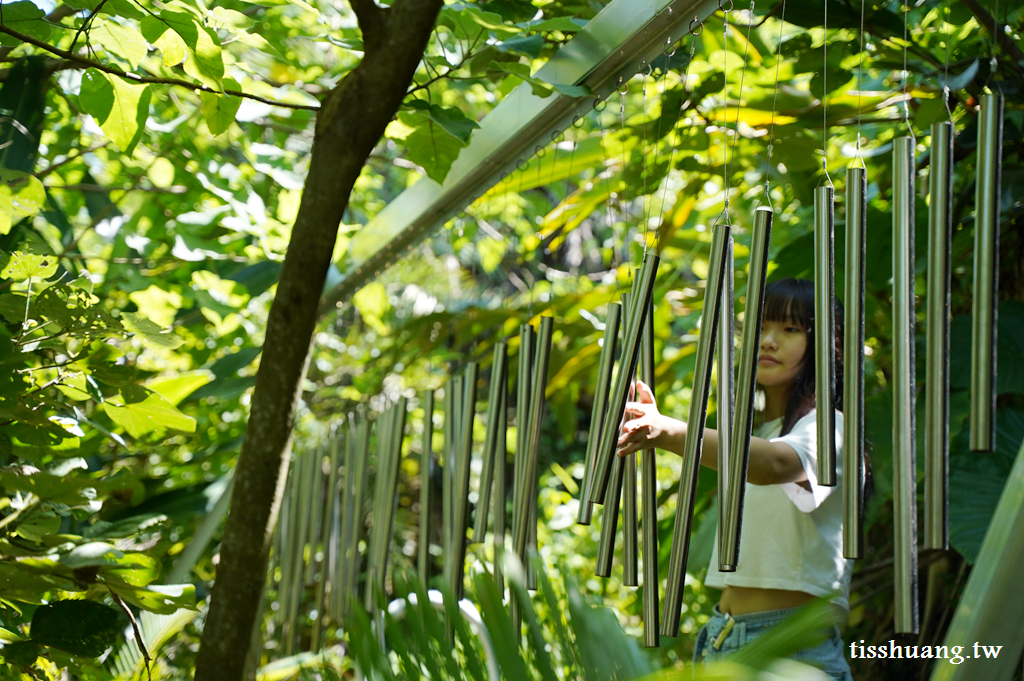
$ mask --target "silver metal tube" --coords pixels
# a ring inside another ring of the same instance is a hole
[[[844,353],[844,395],[843,399],[844,419],[843,456],[844,497],[843,550],[845,559],[860,559],[863,555],[863,495],[865,470],[864,453],[864,359],[865,324],[864,320],[866,232],[866,168],[847,168],[845,216],[846,228]]]
[[[463,379],[463,394],[458,427],[458,449],[455,484],[455,514],[453,524],[454,540],[452,548],[455,558],[455,564],[452,573],[452,590],[457,599],[461,600],[464,593],[464,571],[467,542],[467,532],[469,503],[468,499],[472,453],[472,439],[475,416],[479,367],[476,362],[468,362]]]
[[[486,533],[493,485],[493,476],[498,454],[499,426],[498,412],[503,406],[504,402],[500,395],[506,390],[507,380],[507,344],[503,342],[495,343],[492,362],[490,387],[488,399],[487,426],[480,479],[479,492],[473,536],[473,542],[483,542]]]
[[[726,243],[722,290],[720,306],[716,354],[718,382],[716,391],[718,444],[717,461],[718,481],[719,561],[719,569],[727,571],[734,569],[731,565],[721,562],[726,554],[724,543],[727,535],[721,530],[727,526],[727,500],[730,494],[731,446],[735,411],[734,352],[735,324],[734,289],[734,242],[731,236]]]
[[[611,476],[604,498],[602,520],[595,571],[597,576],[610,578],[620,509],[623,497],[623,485],[626,463],[625,459],[616,455],[611,464],[612,469]],[[622,294],[622,309],[627,321],[623,329],[623,345],[625,348],[627,338],[632,331],[632,325],[636,323],[634,306],[636,291],[631,295],[626,293]],[[623,413],[619,418],[617,433],[624,422],[632,419]],[[635,398],[631,376],[627,388],[629,398]],[[624,358],[620,363],[619,371],[625,370],[626,362]],[[612,418],[610,411],[605,418]],[[625,536],[626,527],[624,522],[623,531]]]
[[[530,324],[521,324],[519,334],[520,344],[518,358],[516,421],[516,442],[514,458],[513,483],[513,510],[511,534],[512,542],[512,549],[522,562],[515,540],[520,530],[520,525],[528,521],[522,517],[525,504],[523,488],[525,479],[526,457],[526,434],[529,429],[529,404],[531,393],[532,368],[536,333]],[[521,631],[521,618],[516,601],[510,594],[510,616],[517,641]]]
[[[982,99],[978,130],[973,298],[972,350],[970,433],[970,450],[975,451],[994,451],[996,447],[995,413],[996,393],[998,258],[999,240],[1003,98],[1000,94],[985,94]]]
[[[836,486],[835,387],[835,354],[836,342],[835,333],[834,282],[834,189],[830,186],[818,186],[814,193],[815,298],[815,320],[814,324],[815,356],[817,451],[817,483],[824,486]]]
[[[893,478],[895,579],[895,633],[918,633],[918,610],[917,558],[914,375],[914,287],[915,261],[914,257],[915,141],[913,137],[906,136],[895,139],[893,174],[893,344],[894,351],[893,440]]]
[[[749,455],[750,439],[753,427],[757,364],[763,316],[763,309],[773,212],[768,206],[759,206],[754,213],[745,310],[736,384],[735,412],[729,458],[730,468],[719,471],[719,478],[728,477],[727,494],[719,499],[719,507],[725,509],[725,519],[720,521],[719,571],[732,572],[738,567],[741,529]]]
[[[951,121],[935,122],[931,130],[931,154],[929,178],[929,225],[927,297],[927,346],[925,396],[925,443],[924,548],[946,550],[948,546],[949,331],[950,317],[950,278],[952,231],[952,162],[954,129]]]
[[[617,302],[610,302],[608,310],[600,355],[597,381],[586,452],[584,479],[581,488],[577,524],[587,525],[591,524],[594,503],[589,500],[592,487],[600,437],[602,432],[603,421],[608,411],[608,401],[622,312],[622,306]]]
[[[623,529],[623,586],[638,586],[638,552],[639,526],[637,514],[637,456],[635,452],[623,457],[622,501]],[[641,304],[646,306],[642,319],[643,323],[637,331],[641,341],[639,349],[638,368],[644,354],[643,346],[644,342],[643,334],[650,320],[651,308],[651,298]],[[634,402],[637,398],[634,388],[631,392]]]
[[[459,378],[451,375],[444,389],[443,408],[444,412],[443,433],[443,459],[441,463],[442,491],[442,575],[449,575],[449,567],[451,550],[453,494],[452,483],[453,477],[451,473],[454,461],[455,425],[457,421],[456,414],[456,400],[461,391],[456,382]]]
[[[659,646],[660,638],[658,626],[659,582],[657,503],[656,449],[641,450],[641,512],[643,575],[643,645],[653,649]],[[649,303],[641,337],[641,348],[638,376],[655,394],[655,371],[653,317],[653,298]]]
[[[502,382],[503,388],[499,394],[500,404],[498,414],[498,433],[496,458],[494,475],[493,518],[492,535],[494,555],[494,575],[499,593],[504,593],[503,558],[506,541],[506,508],[507,486],[506,480],[507,472],[507,405],[508,398],[507,383]]]
[[[627,399],[630,385],[639,356],[639,341],[642,318],[646,311],[646,300],[652,296],[660,258],[651,250],[645,256],[631,298],[633,302],[633,314],[628,315],[619,368],[609,399],[609,411],[603,425],[594,480],[590,500],[596,503],[601,503],[605,496],[615,455],[616,445],[619,435],[619,428]]]
[[[420,505],[418,559],[418,579],[425,589],[429,578],[430,556],[429,551],[431,524],[431,474],[433,466],[432,441],[433,430],[434,390],[427,390],[424,394],[424,417],[420,464]]]
[[[694,380],[684,446],[682,472],[677,500],[676,516],[661,626],[661,635],[674,637],[678,634],[692,520],[703,441],[707,404],[710,388],[711,366],[715,349],[726,244],[731,235],[731,226],[726,222],[715,225],[709,262],[709,271],[700,323],[701,327],[697,345]]]

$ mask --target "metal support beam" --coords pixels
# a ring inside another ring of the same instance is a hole
[[[338,282],[337,270],[321,302],[321,315],[344,306],[351,296],[371,279],[507,175],[522,160],[529,159],[572,123],[574,116],[588,112],[597,102],[597,98],[569,96],[555,92],[544,99],[533,94],[528,83],[516,88],[484,118],[441,185],[425,177],[401,194],[352,238],[349,251],[350,263]],[[630,78],[689,31],[690,22],[701,21],[719,8],[716,0],[613,0],[550,59],[535,75],[548,83],[586,86],[601,99],[613,92],[619,78]]]

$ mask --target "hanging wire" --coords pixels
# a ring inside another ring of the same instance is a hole
[[[773,101],[768,142],[766,152],[765,187],[765,195],[768,205],[772,206],[770,195],[770,185],[771,157],[773,150],[774,129],[777,106],[777,99],[779,75],[779,71],[782,59],[782,50],[785,10],[785,0],[783,0],[781,8],[780,19],[779,38],[777,47],[775,81],[773,91]]]
[[[743,99],[743,90],[746,68],[748,64],[748,56],[750,41],[750,34],[753,23],[755,4],[755,0],[751,0],[749,10],[749,14],[741,75],[739,94],[735,122],[736,128],[732,146],[731,161],[727,159],[727,165],[730,169],[730,178],[731,176],[731,166],[736,157],[737,149],[740,137],[739,132],[739,126],[740,110]]]
[[[950,0],[946,0],[945,9],[945,19],[947,26],[947,30],[945,50],[944,71],[943,94],[944,102],[950,122],[953,122],[952,112],[950,108],[950,98],[951,92],[949,86],[949,75],[950,45],[952,37]]]
[[[903,90],[903,117],[909,132],[912,134],[909,121],[909,101],[907,97],[907,92],[908,70],[907,65],[908,43],[908,30],[907,25],[909,18],[909,2],[904,2],[903,41],[903,69],[901,73]]]
[[[827,78],[828,65],[827,58],[827,47],[828,43],[827,30],[827,8],[828,0],[824,0],[824,6],[823,29],[824,34],[823,49],[823,66],[822,70],[823,84],[822,104],[823,116],[823,137],[822,160],[822,168],[824,177],[830,187],[834,186],[828,173],[827,162],[828,135],[827,112],[827,101],[828,97]]]
[[[676,131],[686,106],[689,101],[688,97],[687,86],[689,68],[694,58],[697,39],[703,31],[703,24],[695,17],[689,28],[691,37],[689,55],[683,73],[681,82],[684,96],[682,97],[676,122],[672,131],[673,139],[668,168],[666,174],[665,183],[661,205],[662,218],[656,235],[655,248],[660,247],[660,240],[665,217],[667,196],[669,181],[669,176],[674,165],[674,160],[678,146],[679,136]]]
[[[723,214],[727,225],[729,221],[730,193],[730,182],[728,176],[729,143],[728,138],[728,98],[727,89],[728,79],[727,75],[728,43],[727,39],[729,26],[728,14],[733,8],[732,0],[729,0],[729,9],[725,9],[719,0],[719,7],[723,12],[723,88],[722,92],[723,104],[723,121],[722,125],[723,137],[723,187],[725,195]]]
[[[628,91],[628,82],[624,80],[620,77],[620,86],[619,90],[620,98],[620,124],[619,135],[621,162],[621,170],[623,181],[623,187],[625,184],[625,176],[627,164],[624,141],[625,115],[625,107],[626,95]],[[617,196],[619,217],[625,227],[623,243],[625,245],[626,251],[624,259],[627,264],[627,270],[630,259],[628,247],[628,235],[629,233],[628,222],[622,198],[624,191],[620,191]]]
[[[860,15],[859,49],[860,59],[858,64],[857,87],[858,96],[857,129],[857,138],[856,149],[857,157],[861,164],[861,167],[866,168],[861,151],[861,142],[862,136],[861,132],[862,116],[863,67],[865,58],[864,49],[865,0],[861,0]]]
[[[647,66],[647,73],[643,73],[642,98],[642,121],[641,125],[642,131],[641,153],[642,165],[641,163],[642,185],[643,192],[641,196],[641,216],[643,220],[643,231],[644,253],[646,256],[647,246],[648,226],[647,211],[650,206],[650,202],[647,198],[647,145],[646,141],[647,121],[647,105],[648,97],[647,92],[648,78],[653,72],[651,65],[644,62]]]

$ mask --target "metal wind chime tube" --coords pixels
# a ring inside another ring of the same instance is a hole
[[[341,448],[337,431],[332,428],[329,450],[329,467],[320,540],[323,547],[323,558],[320,571],[321,575],[317,585],[316,608],[320,616],[314,621],[313,643],[318,649],[322,622],[327,618],[333,618],[334,615],[329,606],[330,593],[338,586],[335,581],[337,558],[337,546],[336,537],[338,530],[336,520],[338,516],[337,509],[339,501],[338,484]]]
[[[658,647],[660,640],[658,628],[659,582],[658,557],[656,454],[654,449],[641,450],[641,513],[643,572],[643,608],[644,646],[650,648]],[[653,320],[653,297],[649,301],[641,338],[641,347],[638,376],[654,393],[655,375]]]
[[[597,464],[594,471],[594,479],[589,500],[594,503],[603,503],[610,481],[621,420],[628,397],[630,384],[638,361],[642,317],[646,311],[646,302],[653,294],[653,289],[660,258],[650,250],[644,257],[633,295],[631,299],[634,303],[631,313],[627,315],[626,331],[619,370],[609,396],[608,412],[602,426],[602,433],[599,442]]]
[[[455,455],[457,437],[458,405],[461,399],[461,376],[450,376],[445,388],[444,405],[444,424],[443,428],[444,440],[444,457],[442,469],[442,571],[445,579],[449,580],[452,561],[452,548],[454,505],[454,471],[456,466]]]
[[[954,129],[951,121],[933,123],[931,131],[931,154],[929,178],[929,225],[927,300],[927,346],[925,396],[925,442],[924,549],[948,549],[948,518],[949,350],[950,282],[952,231],[952,162]]]
[[[333,621],[340,623],[344,621],[347,597],[349,584],[348,577],[349,564],[354,558],[349,553],[354,512],[352,487],[355,479],[355,427],[350,416],[346,421],[346,427],[342,437],[342,457],[343,465],[338,506],[338,532],[336,556],[330,600],[331,617]]]
[[[346,575],[344,589],[338,594],[343,614],[347,614],[352,601],[359,602],[359,584],[358,577],[361,560],[358,547],[365,529],[364,496],[368,474],[367,460],[369,451],[370,429],[371,424],[365,416],[360,418],[354,430],[352,442],[352,477],[350,493],[351,502],[346,552],[349,557],[345,564]]]
[[[835,331],[834,282],[834,189],[830,186],[818,186],[814,193],[815,301],[814,337],[815,341],[815,394],[818,462],[817,483],[824,486],[836,486],[835,388],[836,378],[835,353],[836,344]]]
[[[371,545],[371,561],[368,576],[373,578],[372,586],[367,587],[367,601],[372,604],[379,595],[383,595],[395,511],[398,499],[397,488],[407,405],[407,398],[402,397],[389,409],[385,423],[387,430],[378,440],[379,451],[384,454],[383,481],[380,477],[376,490],[381,498],[373,521],[374,535]],[[383,638],[383,612],[379,606],[373,610],[380,638]],[[379,468],[378,476],[382,474]]]
[[[719,471],[719,478],[728,476],[727,495],[718,502],[726,509],[724,521],[720,526],[720,537],[724,537],[719,547],[720,556],[719,569],[726,572],[734,571],[738,565],[742,518],[749,458],[750,440],[753,428],[754,406],[758,355],[763,316],[764,298],[773,214],[772,208],[760,205],[754,213],[745,310],[736,383],[736,396],[732,435],[730,442],[729,469]],[[723,447],[720,435],[719,446]]]
[[[323,453],[320,449],[312,453],[313,460],[311,464],[312,507],[314,511],[308,526],[307,540],[309,547],[309,554],[306,563],[305,579],[306,583],[312,583],[314,579],[318,562],[317,558],[320,541],[321,525],[325,517],[323,513],[324,482],[323,467]]]
[[[622,457],[616,456],[611,464],[612,470],[610,480],[604,498],[600,535],[595,570],[597,576],[610,577],[611,573],[620,508],[623,494],[623,480],[627,461]],[[632,300],[628,294],[622,294],[622,307],[628,323],[623,329],[623,345],[625,345],[625,338],[632,330],[630,326],[634,321]],[[632,386],[632,376],[630,376],[628,397],[634,397]],[[625,370],[627,365],[624,358],[619,367],[620,372]],[[631,417],[623,415],[619,421],[629,421]],[[624,522],[623,527],[624,536],[629,530]],[[610,410],[605,418],[611,418]]]
[[[499,412],[504,406],[503,395],[506,391],[507,375],[507,343],[499,342],[495,344],[492,362],[491,378],[488,401],[487,424],[480,481],[479,501],[477,502],[473,537],[475,542],[482,542],[486,533],[489,511],[491,504],[495,466],[504,464],[503,455],[499,463]]]
[[[622,484],[623,488],[623,563],[624,567],[623,582],[624,586],[638,586],[638,559],[639,525],[637,514],[637,453],[631,453],[623,458],[624,471]],[[642,316],[637,318],[642,320],[642,326],[638,331],[641,338],[637,369],[643,360],[646,330],[651,321],[651,297],[644,304],[646,308]],[[633,400],[638,399],[634,391]]]
[[[866,256],[866,168],[847,168],[845,211],[846,233],[844,350],[844,423],[843,448],[844,495],[843,554],[846,559],[860,559],[863,555],[863,530],[862,526],[864,474],[864,357],[865,323],[864,317]]]
[[[472,456],[472,440],[476,401],[477,383],[479,368],[477,362],[469,362],[465,371],[460,419],[457,425],[459,434],[455,486],[454,540],[451,548],[454,554],[454,561],[451,577],[452,591],[458,601],[464,596],[464,575],[469,509],[468,497]]]
[[[431,484],[433,465],[432,438],[433,432],[434,390],[427,390],[424,394],[424,411],[423,434],[420,463],[420,495],[419,506],[420,510],[418,543],[417,572],[420,583],[426,588],[429,578],[430,556],[429,552],[431,528],[431,513],[432,503]]]
[[[492,502],[493,510],[493,520],[492,533],[494,564],[494,577],[500,594],[504,593],[504,578],[503,559],[506,541],[506,525],[507,467],[506,463],[507,453],[507,403],[508,397],[507,382],[502,380],[502,389],[499,394],[500,404],[498,412],[498,431],[497,438],[496,467],[494,473],[494,486]]]
[[[537,458],[541,423],[543,412],[553,330],[553,317],[541,316],[532,366],[532,372],[526,432],[519,433],[525,438],[523,475],[520,479],[522,491],[519,500],[521,505],[517,520],[521,521],[515,530],[515,549],[525,567],[528,559],[527,549],[530,536],[530,522],[536,527],[537,485]]]
[[[590,500],[590,491],[593,485],[594,471],[603,424],[608,411],[608,399],[618,341],[618,336],[622,307],[618,302],[609,303],[600,355],[594,403],[587,443],[584,478],[581,487],[577,524],[587,525],[591,523],[594,503]]]
[[[520,344],[518,357],[516,419],[516,438],[514,458],[513,483],[512,551],[524,563],[517,547],[516,538],[521,530],[520,525],[528,521],[522,516],[526,502],[524,493],[527,439],[526,433],[529,429],[529,404],[531,392],[532,366],[535,342],[535,332],[530,324],[521,324],[519,334]],[[518,638],[521,629],[521,617],[515,599],[510,598],[510,614],[513,626],[513,630]]]
[[[915,431],[914,381],[914,206],[915,139],[909,135],[895,139],[893,179],[893,311],[894,379],[893,450],[895,586],[895,633],[918,633],[918,627]]]
[[[383,588],[383,578],[378,561],[379,546],[381,539],[388,474],[388,454],[390,449],[387,439],[392,430],[393,406],[383,411],[376,421],[376,465],[373,496],[371,506],[371,516],[370,535],[367,551],[366,588],[364,594],[364,607],[373,614],[373,618],[376,622],[377,600],[377,588],[378,582]]]
[[[716,392],[718,445],[717,457],[718,483],[718,506],[719,528],[727,527],[728,508],[725,502],[732,492],[729,472],[732,468],[731,447],[735,411],[734,358],[735,315],[734,308],[734,239],[730,236],[726,242],[723,270],[723,279],[720,305],[716,354],[718,379]],[[718,536],[719,542],[719,569],[727,571],[734,569],[733,564],[724,563],[726,534],[720,531]]]
[[[684,444],[682,471],[678,495],[672,547],[670,556],[661,628],[661,635],[677,637],[679,628],[686,566],[703,440],[708,398],[710,390],[711,367],[715,349],[726,245],[731,235],[731,228],[725,215],[722,220],[715,224],[709,261],[709,271],[700,323],[701,330],[697,344],[694,382]]]
[[[1003,131],[1003,97],[999,94],[985,94],[982,99],[978,131],[973,296],[972,353],[970,392],[970,450],[975,451],[994,451],[996,447],[996,431],[995,424],[998,266],[999,223],[1000,219],[999,194],[1001,183],[1001,155]]]

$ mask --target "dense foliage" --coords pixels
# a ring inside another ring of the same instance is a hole
[[[556,329],[541,459],[541,556],[547,565],[564,563],[584,595],[604,598],[630,634],[639,631],[640,593],[592,576],[598,529],[573,526],[604,308],[626,288],[644,247],[658,247],[664,259],[656,290],[657,392],[665,413],[686,415],[711,231],[727,202],[737,238],[737,302],[742,311],[751,208],[768,194],[776,212],[772,243],[773,276],[812,276],[811,188],[823,180],[821,148],[840,197],[844,168],[862,158],[868,175],[867,421],[876,490],[868,512],[868,555],[851,593],[851,637],[891,639],[891,410],[890,200],[892,139],[911,130],[918,140],[917,289],[924,300],[929,125],[949,113],[956,124],[951,416],[951,551],[926,556],[922,642],[940,642],[1024,433],[1024,272],[1016,255],[1024,246],[1021,9],[1009,5],[925,1],[911,7],[882,3],[829,2],[826,28],[822,2],[740,8],[708,19],[699,38],[690,37],[576,125],[320,323],[298,420],[297,449],[319,448],[346,412],[373,413],[399,392],[414,398],[405,452],[419,450],[420,391],[440,387],[468,358],[488,362],[491,344],[542,312],[555,315]],[[165,614],[202,605],[219,560],[209,521],[239,452],[270,306],[308,168],[318,99],[361,61],[364,37],[347,3],[289,1],[73,0],[58,5],[24,0],[0,4],[0,206],[0,585],[0,637],[9,673],[53,679],[64,666],[89,679],[115,674],[96,659],[129,625],[127,612]],[[406,101],[359,178],[335,248],[331,287],[348,269],[351,237],[420,177],[441,181],[485,114],[523,82],[542,95],[553,89],[530,75],[600,10],[603,2],[494,0],[446,5]],[[1006,95],[1001,235],[998,452],[981,456],[966,451],[977,106],[986,88]],[[702,586],[715,518],[714,475],[702,474],[681,639],[664,641],[657,664],[684,661],[716,595]],[[415,555],[419,471],[411,455],[403,467],[393,563],[410,568]],[[200,618],[180,617],[171,642],[155,652],[158,670],[185,674],[193,665]],[[659,461],[662,560],[666,563],[680,463],[666,455]],[[84,630],[46,634],[46,608],[91,607],[107,608],[81,615]],[[874,661],[871,679],[922,673]],[[842,204],[837,212],[837,264],[843,257]],[[271,626],[262,664],[279,657]],[[548,628],[560,615],[538,604]],[[919,305],[918,344],[923,347],[923,305]]]

